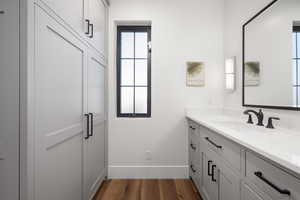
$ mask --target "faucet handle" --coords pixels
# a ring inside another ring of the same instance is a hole
[[[273,120],[280,120],[280,118],[276,117],[269,117],[267,126],[266,127],[266,128],[273,129],[274,129]]]
[[[250,114],[246,114],[248,115],[248,119],[247,123],[249,124],[253,124],[253,122],[252,115]]]

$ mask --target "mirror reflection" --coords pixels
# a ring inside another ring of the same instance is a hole
[[[256,17],[249,21],[244,26],[244,73],[243,77],[244,93],[244,104],[258,106],[284,108],[300,108],[300,0],[277,0],[260,12]]]

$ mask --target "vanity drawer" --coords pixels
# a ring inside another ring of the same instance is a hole
[[[200,127],[201,137],[201,141],[204,145],[205,143],[207,147],[213,150],[224,159],[231,164],[233,168],[239,171],[241,170],[241,150],[240,146],[220,136],[208,129],[204,127]]]
[[[300,200],[300,180],[277,167],[262,159],[254,154],[250,152],[246,152],[246,177],[250,180],[262,190],[264,191],[275,200],[284,199],[296,200]]]

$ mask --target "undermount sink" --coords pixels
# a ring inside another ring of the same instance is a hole
[[[267,131],[265,127],[261,126],[258,126],[254,124],[247,124],[246,122],[236,121],[215,121],[215,123],[225,128],[229,128],[240,132],[251,132],[256,131],[261,132],[265,132]]]

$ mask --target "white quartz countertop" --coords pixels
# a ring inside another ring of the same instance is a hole
[[[276,129],[268,129],[264,127],[260,127],[253,124],[247,124],[245,118],[241,114],[241,117],[231,117],[231,116],[219,113],[199,112],[187,112],[186,117],[201,125],[202,125],[235,142],[273,161],[297,174],[300,178],[300,133],[297,132],[290,129],[282,128],[277,125]],[[253,120],[255,123],[257,119],[253,115]]]

